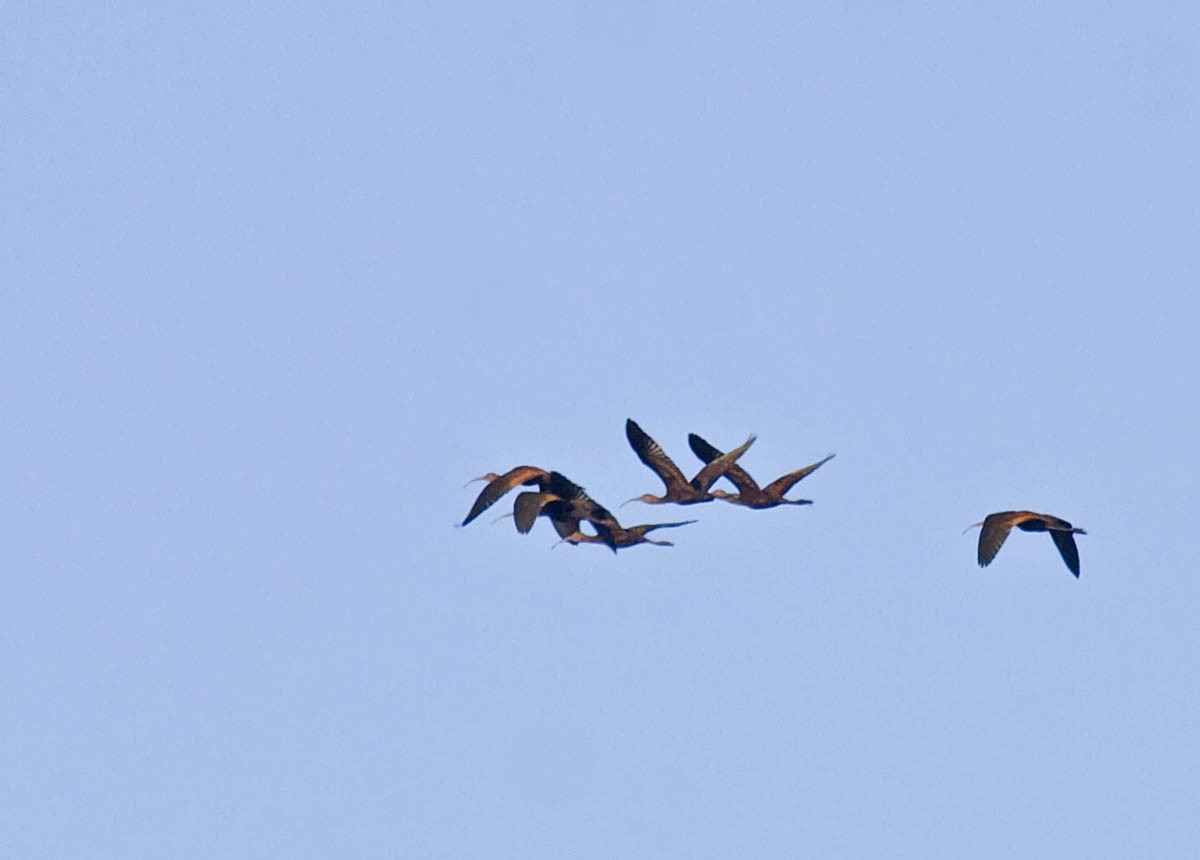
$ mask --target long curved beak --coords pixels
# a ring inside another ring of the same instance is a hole
[[[980,521],[969,526],[963,530],[962,534],[965,534],[972,529],[977,527],[981,527],[983,525],[983,521]]]

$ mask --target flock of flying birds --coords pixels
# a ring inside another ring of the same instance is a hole
[[[622,526],[609,510],[596,502],[579,486],[558,472],[531,466],[518,466],[502,474],[489,473],[471,481],[487,481],[460,526],[466,526],[518,485],[538,488],[518,494],[510,515],[519,533],[530,533],[539,515],[550,520],[562,541],[570,544],[593,543],[606,545],[614,551],[641,543],[671,546],[671,542],[647,537],[651,531],[691,524],[694,520]],[[772,508],[781,505],[810,505],[812,500],[783,497],[792,487],[834,457],[833,453],[814,463],[791,472],[762,487],[736,462],[755,442],[755,436],[728,452],[721,451],[696,434],[688,434],[689,447],[705,465],[689,480],[662,448],[631,419],[626,419],[626,439],[640,460],[660,478],[666,489],[662,495],[644,494],[625,502],[688,505],[719,500],[755,509]],[[1087,532],[1058,517],[1026,511],[1006,511],[991,514],[966,529],[981,527],[977,561],[982,568],[992,562],[1014,526],[1028,532],[1048,531],[1070,572],[1078,579],[1081,566],[1073,535]],[[734,494],[713,486],[720,479],[728,480],[739,491]],[[585,522],[593,531],[582,531]]]

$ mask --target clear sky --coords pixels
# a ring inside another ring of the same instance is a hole
[[[1194,857],[1200,840],[1200,604],[1194,535],[1200,386],[1200,13],[1186,3],[656,4],[8,4],[0,15],[0,501],[0,850],[10,858],[663,858]],[[631,416],[690,472],[689,431],[725,449],[758,434],[742,465],[764,480],[837,452],[797,489],[815,505],[754,512],[723,504],[620,508],[623,521],[701,520],[667,534],[675,547],[558,547],[545,520],[524,538],[491,514],[457,530],[479,487],[464,480],[524,463],[561,470],[607,506],[661,487],[624,441]],[[1014,533],[990,568],[978,569],[970,523],[1008,508],[1049,512],[1081,525],[1082,578],[1070,576],[1046,535]]]

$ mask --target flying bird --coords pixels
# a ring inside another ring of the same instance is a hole
[[[532,528],[538,516],[545,516],[551,520],[560,537],[564,539],[580,533],[580,524],[586,520],[595,527],[605,526],[616,529],[620,528],[618,521],[607,509],[593,500],[582,488],[557,471],[552,471],[544,482],[542,490],[522,492],[516,499],[512,515],[517,529],[522,534],[528,533]]]
[[[494,504],[507,493],[518,485],[532,486],[537,484],[540,489],[545,489],[550,476],[548,471],[535,467],[526,465],[516,467],[503,474],[491,473],[472,479],[468,484],[480,481],[488,482],[475,501],[469,512],[460,525],[464,527]]]
[[[820,461],[784,475],[761,489],[756,482],[745,470],[735,463],[730,465],[723,475],[737,487],[739,493],[731,494],[719,489],[712,489],[711,494],[715,497],[731,503],[755,509],[764,509],[784,505],[812,505],[811,499],[785,499],[784,494],[793,486],[835,456],[831,454]],[[703,462],[710,463],[725,455],[697,434],[691,433],[688,438],[690,448]]]
[[[660,446],[631,419],[627,419],[626,426],[627,439],[640,460],[660,477],[667,491],[660,497],[647,493],[627,501],[640,501],[651,504],[673,503],[680,504],[692,504],[710,501],[717,497],[708,490],[712,485],[753,443],[756,437],[752,434],[745,443],[732,451],[721,455],[708,462],[689,482],[678,467],[665,453]]]
[[[657,529],[678,527],[696,522],[696,519],[678,522],[649,524],[638,525],[626,528],[596,524],[597,535],[578,534],[563,538],[563,542],[574,544],[587,543],[605,543],[614,553],[621,548],[626,548],[641,543],[648,543],[660,546],[674,546],[671,542],[663,540],[655,540],[645,537],[647,533]]]
[[[1049,532],[1067,567],[1077,579],[1080,575],[1080,561],[1073,534],[1087,534],[1084,529],[1072,526],[1069,522],[1054,516],[1025,511],[1009,511],[990,514],[983,521],[970,525],[964,532],[976,527],[981,527],[978,548],[978,563],[983,568],[992,562],[1014,526],[1028,532]]]

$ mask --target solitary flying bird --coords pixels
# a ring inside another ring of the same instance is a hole
[[[1077,579],[1080,575],[1080,561],[1073,534],[1086,534],[1085,530],[1055,516],[1025,511],[1009,511],[990,514],[983,521],[968,526],[964,533],[972,528],[982,526],[978,547],[978,562],[981,567],[987,566],[995,557],[1014,526],[1024,531],[1035,532],[1048,531],[1069,570]]]
[[[627,439],[639,459],[663,481],[666,491],[661,497],[647,493],[629,500],[655,504],[667,503],[692,504],[711,501],[715,497],[709,490],[713,483],[753,444],[755,438],[752,434],[745,443],[732,451],[721,455],[708,463],[689,482],[678,467],[655,441],[649,436],[631,419],[627,419],[626,426]]]
[[[725,501],[755,509],[764,509],[782,505],[808,505],[813,503],[806,499],[784,499],[784,494],[793,486],[836,455],[831,454],[818,462],[788,473],[761,488],[753,478],[736,463],[730,465],[723,476],[734,484],[740,492],[731,494],[719,489],[712,489],[712,495]],[[688,436],[689,445],[694,453],[706,463],[714,461],[724,454],[695,433]]]

